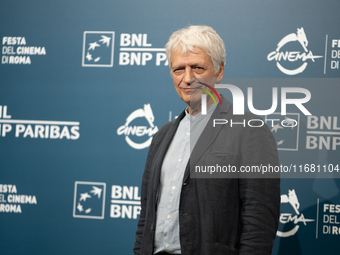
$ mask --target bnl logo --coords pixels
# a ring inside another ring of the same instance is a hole
[[[103,219],[104,219],[106,186],[106,183],[94,182],[87,182],[75,181],[74,196],[73,217],[78,218]]]
[[[115,32],[109,31],[84,31],[83,43],[82,66],[87,67],[113,67],[114,47],[114,42]]]

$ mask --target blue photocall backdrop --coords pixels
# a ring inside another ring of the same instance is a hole
[[[218,1],[110,1],[106,0],[90,1],[27,1],[0,1],[1,65],[0,70],[0,254],[132,254],[135,232],[140,209],[140,185],[149,144],[155,132],[168,121],[174,119],[187,106],[178,98],[171,79],[164,46],[173,31],[192,24],[204,24],[213,27],[225,42],[227,54],[224,79],[255,78],[271,78],[279,80],[279,84],[249,85],[240,86],[246,98],[248,86],[253,86],[255,109],[268,109],[271,104],[271,88],[278,87],[279,105],[276,112],[266,118],[279,119],[281,124],[271,128],[277,142],[281,164],[312,173],[315,178],[290,178],[281,180],[281,218],[272,254],[337,254],[340,235],[340,180],[335,178],[318,178],[318,171],[338,174],[339,167],[340,129],[339,99],[340,53],[339,13],[340,5],[339,1]],[[311,99],[304,105],[313,115],[307,116],[295,106],[289,105],[286,116],[280,115],[281,87],[290,87],[292,83],[311,92]],[[286,128],[282,123],[287,117],[299,125]],[[227,99],[232,100],[231,94],[226,90]]]

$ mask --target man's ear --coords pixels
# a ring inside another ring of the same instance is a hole
[[[216,75],[217,79],[217,83],[218,83],[223,79],[224,69],[224,64],[221,64],[220,69]]]

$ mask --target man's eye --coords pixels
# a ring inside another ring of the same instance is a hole
[[[184,72],[183,71],[183,69],[174,69],[173,72],[177,74]]]
[[[204,68],[200,67],[196,67],[193,69],[197,72],[203,72],[204,70]]]

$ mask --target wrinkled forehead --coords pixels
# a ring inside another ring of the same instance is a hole
[[[172,66],[179,63],[180,62],[194,62],[201,63],[202,61],[206,63],[207,64],[212,62],[211,58],[205,51],[200,48],[194,47],[191,52],[191,50],[187,49],[188,50],[184,50],[182,49],[184,48],[180,47],[173,51],[171,57],[171,62]]]
[[[205,51],[203,49],[197,46],[189,45],[177,44],[174,48],[173,47],[172,54],[187,55],[188,51],[189,52],[196,54],[197,54],[203,51],[204,53]]]

